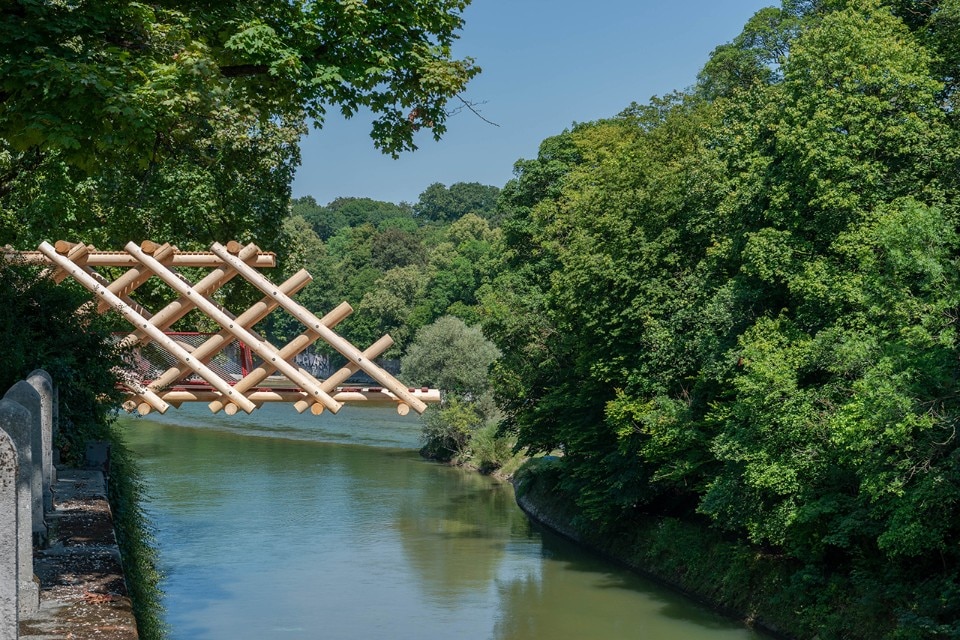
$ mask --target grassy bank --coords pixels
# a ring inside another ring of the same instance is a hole
[[[141,640],[163,640],[166,630],[163,620],[163,610],[159,585],[160,576],[157,567],[157,555],[143,509],[145,497],[138,467],[134,456],[125,445],[118,426],[114,424],[110,429],[109,438],[111,445],[111,470],[109,488],[109,497],[114,518],[117,537],[122,557],[125,576],[132,601]]]
[[[587,524],[570,499],[556,486],[558,461],[547,458],[530,460],[514,477],[518,504],[536,521],[655,580],[678,590],[690,597],[759,630],[780,638],[913,638],[942,636],[896,632],[890,609],[880,610],[877,603],[846,574],[831,575],[800,565],[781,556],[724,536],[705,522],[692,522],[669,517],[639,516],[627,525],[605,531]]]

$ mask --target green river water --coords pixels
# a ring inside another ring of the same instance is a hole
[[[205,406],[186,406],[160,417],[123,418],[128,443],[140,458],[150,500],[146,509],[157,538],[171,640],[313,639],[600,640],[742,640],[761,637],[531,525],[515,504],[511,486],[480,475],[424,461],[416,453],[420,423],[414,416],[400,417],[389,410],[346,406],[337,416],[299,415],[288,406],[267,406],[248,416],[211,415]]]

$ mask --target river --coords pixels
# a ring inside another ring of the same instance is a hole
[[[550,640],[747,640],[759,636],[531,525],[515,504],[511,486],[487,477],[423,460],[417,454],[419,423],[415,416],[400,417],[390,410],[347,406],[336,416],[299,415],[288,406],[266,406],[249,416],[211,415],[204,405],[187,405],[164,416],[122,417],[129,446],[139,455],[149,500],[146,510],[157,539],[170,640],[371,639]]]

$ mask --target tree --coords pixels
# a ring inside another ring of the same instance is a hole
[[[768,84],[780,79],[780,65],[788,52],[791,39],[796,35],[801,23],[801,19],[786,8],[767,7],[758,11],[748,22],[741,33],[733,42],[721,45],[713,51],[708,61],[698,76],[698,92],[711,99],[731,95],[738,90],[748,88],[755,83]]]
[[[478,327],[469,327],[459,318],[445,316],[420,329],[402,360],[400,373],[413,383],[439,387],[445,395],[440,410],[431,410],[425,418],[423,436],[424,442],[423,455],[446,460],[466,457],[471,438],[489,423],[498,417],[490,392],[488,373],[491,365],[500,355],[499,350],[485,338]]]
[[[391,155],[415,148],[416,130],[429,127],[436,138],[445,131],[446,105],[479,70],[470,59],[454,60],[449,49],[463,23],[461,13],[467,0],[430,0],[411,12],[403,4],[378,5],[350,2],[245,2],[222,4],[179,2],[148,5],[110,1],[67,4],[23,1],[6,4],[0,11],[0,213],[4,241],[30,245],[39,239],[68,233],[79,240],[115,243],[146,235],[181,240],[187,249],[226,236],[270,244],[276,237],[289,200],[289,185],[299,158],[297,144],[308,117],[321,125],[326,108],[336,108],[349,117],[366,107],[376,116],[371,134],[377,146]]]
[[[391,227],[384,230],[374,237],[371,247],[371,258],[374,265],[383,270],[410,265],[421,266],[426,262],[426,252],[420,239],[414,234],[395,227]]]
[[[478,327],[468,327],[461,319],[446,316],[423,328],[418,332],[402,363],[403,374],[415,384],[433,386],[445,391],[465,396],[479,396],[489,388],[487,373],[491,364],[499,355],[499,350],[485,338]]]
[[[425,220],[439,222],[451,222],[471,213],[487,218],[493,216],[499,192],[498,188],[479,184],[458,182],[453,184],[448,188],[440,183],[433,183],[422,193],[413,208],[415,215]]]
[[[411,324],[410,315],[419,298],[423,295],[427,283],[419,267],[412,265],[392,268],[381,276],[365,294],[360,302],[358,312],[359,317],[370,321],[369,333],[362,341],[371,343],[387,332],[394,338],[395,346],[390,353],[402,352],[409,342],[413,333],[418,327]]]
[[[617,118],[581,125],[544,143],[538,160],[517,162],[518,177],[503,190],[506,271],[482,291],[484,326],[505,354],[494,366],[508,423],[529,450],[563,452],[550,471],[556,489],[570,496],[588,525],[626,532],[646,514],[703,519],[773,558],[786,579],[778,596],[797,603],[789,626],[801,637],[946,637],[957,633],[960,557],[956,552],[960,446],[957,439],[958,267],[955,99],[947,66],[953,3],[857,2],[797,2],[758,14],[735,44],[718,50],[694,91],[633,106]]]
[[[0,137],[10,141],[15,150],[62,150],[70,161],[84,165],[98,162],[98,154],[131,150],[147,162],[168,142],[192,133],[192,124],[213,118],[222,103],[244,115],[254,113],[263,121],[305,113],[320,123],[327,108],[335,106],[349,117],[365,106],[378,116],[372,131],[376,144],[390,154],[415,147],[412,136],[419,126],[430,127],[438,137],[445,130],[446,102],[463,90],[467,80],[478,72],[471,59],[453,60],[449,50],[461,26],[466,0],[436,0],[419,4],[416,12],[401,4],[373,5],[349,2],[236,2],[223,5],[183,2],[148,5],[108,1],[73,4],[17,2],[4,7],[0,27],[0,77],[5,78],[0,106]]]

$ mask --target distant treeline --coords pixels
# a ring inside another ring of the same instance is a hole
[[[496,208],[499,188],[475,183],[456,183],[449,187],[436,183],[426,189],[415,204],[397,204],[364,198],[338,198],[322,207],[311,196],[293,199],[289,217],[283,223],[283,245],[287,251],[282,269],[286,276],[304,267],[314,275],[314,281],[298,294],[298,300],[309,307],[326,313],[345,300],[355,308],[354,314],[337,329],[356,344],[369,345],[388,332],[396,343],[387,355],[397,357],[403,354],[417,330],[445,315],[457,315],[470,325],[479,322],[477,289],[490,282],[498,270],[502,239],[497,227]],[[280,339],[292,337],[301,331],[297,322],[280,316],[269,327],[269,333]]]

